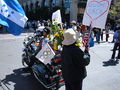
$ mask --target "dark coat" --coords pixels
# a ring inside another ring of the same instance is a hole
[[[120,43],[120,30],[117,30],[114,34],[115,43]]]
[[[85,78],[87,74],[86,75],[86,70],[85,66],[89,64],[87,63],[86,63],[83,57],[84,56],[84,52],[78,47],[73,44],[74,45],[67,46],[63,46],[63,49],[61,57],[62,55],[62,69],[63,77],[65,81],[74,82],[79,82]]]

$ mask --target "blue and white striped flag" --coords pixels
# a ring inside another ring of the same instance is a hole
[[[7,29],[8,31],[9,32],[14,35],[20,35],[23,30],[25,24],[27,20],[27,18],[24,12],[24,11],[21,6],[17,0],[0,0],[0,24],[1,24],[8,27]]]

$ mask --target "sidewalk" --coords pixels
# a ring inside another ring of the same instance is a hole
[[[112,51],[109,51],[112,49],[113,45],[113,43],[109,43],[105,42],[107,43],[96,44],[94,47],[90,48],[90,52],[91,58],[90,64],[86,67],[87,69],[87,77],[84,79],[83,84],[83,90],[120,90],[120,66],[119,61],[117,62],[118,61],[109,62],[109,60],[112,54]],[[65,90],[65,87],[64,86],[59,89],[61,90]]]
[[[110,57],[111,59],[112,51],[110,51],[113,47],[113,43],[109,43],[105,42],[107,43],[102,43],[99,45],[97,45],[91,48],[90,50],[91,58],[91,62],[89,66],[87,66],[88,75],[86,79],[84,80],[83,89],[84,90],[119,90],[120,86],[119,87],[120,81],[120,68],[119,70],[120,66],[119,61],[117,62],[118,61],[109,62]]]

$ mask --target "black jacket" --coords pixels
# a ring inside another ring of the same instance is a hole
[[[67,46],[63,46],[62,55],[61,53],[62,59],[62,69],[63,77],[65,81],[74,82],[79,82],[85,78],[86,76],[86,70],[85,66],[89,64],[89,62],[86,62],[84,58],[83,59],[84,53],[79,47],[78,47],[73,44],[74,45]]]

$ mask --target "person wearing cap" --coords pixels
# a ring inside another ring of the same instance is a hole
[[[72,20],[70,24],[71,24],[71,28],[75,31],[78,37],[80,37],[80,32],[78,30],[77,26],[77,22],[74,20]]]
[[[86,76],[87,75],[86,70],[86,66],[89,64],[90,60],[90,56],[87,50],[85,55],[85,51],[84,53],[79,47],[75,45],[77,40],[78,40],[78,38],[75,32],[71,27],[70,29],[68,29],[64,32],[63,37],[64,35],[64,40],[62,41],[63,47],[62,54],[61,52],[62,64],[62,71],[63,77],[65,81],[65,84],[66,90],[82,90],[82,84],[83,80]]]
[[[70,25],[71,23],[71,27],[73,30],[77,30],[77,28],[76,21],[74,20],[72,21],[71,21]]]

